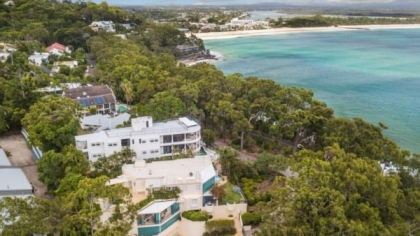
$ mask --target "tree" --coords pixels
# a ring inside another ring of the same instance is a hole
[[[186,108],[182,101],[178,98],[168,92],[162,92],[156,94],[147,104],[143,106],[139,106],[137,111],[142,115],[151,115],[154,119],[159,120],[163,120],[181,116],[186,114]]]
[[[75,102],[67,98],[55,96],[48,96],[43,98],[32,106],[29,111],[25,116],[22,122],[29,134],[30,142],[39,147],[45,152],[50,150],[59,151],[63,149],[67,145],[74,143],[74,137],[77,133],[79,126],[79,122],[76,115],[78,106]]]
[[[99,158],[96,162],[93,163],[93,176],[97,176],[104,175],[110,178],[115,178],[120,175],[122,174],[122,166],[125,164],[130,164],[134,163],[134,159],[135,153],[129,149],[125,149],[120,152],[112,155],[108,157],[103,157]]]
[[[262,234],[272,234],[277,231],[279,235],[301,234],[316,235],[352,234],[357,235],[404,235],[408,234],[408,228],[398,207],[398,202],[404,200],[400,199],[401,193],[399,178],[394,175],[384,175],[382,169],[376,161],[359,158],[352,154],[347,154],[337,146],[327,148],[322,152],[302,151],[298,153],[296,157],[298,161],[293,168],[298,172],[298,177],[287,180],[287,187],[281,187],[280,183],[275,183],[272,194],[273,198],[267,205],[266,214],[271,214],[263,224]]]
[[[83,153],[78,150],[73,146],[68,146],[64,148],[62,153],[58,153],[54,151],[49,151],[45,153],[41,159],[37,163],[38,167],[39,177],[42,182],[46,184],[49,190],[52,191],[56,190],[59,186],[62,180],[66,175],[73,174],[84,175],[88,172],[89,168],[89,163]]]
[[[216,198],[218,202],[221,202],[223,198],[226,194],[224,186],[220,185],[215,185],[211,190],[211,192],[215,198]]]

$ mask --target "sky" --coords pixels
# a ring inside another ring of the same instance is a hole
[[[282,3],[289,4],[321,4],[330,3],[334,4],[347,3],[368,3],[372,4],[391,3],[402,4],[410,2],[415,2],[415,0],[262,0],[200,0],[107,0],[108,3],[116,5],[217,5],[240,4],[252,4],[264,2]],[[100,2],[103,0],[93,0],[96,2]]]

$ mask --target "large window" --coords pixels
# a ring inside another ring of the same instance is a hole
[[[186,138],[189,142],[190,141],[197,139],[197,133],[195,132],[193,133],[188,133],[186,134]]]
[[[183,145],[174,145],[173,150],[173,151],[178,153],[179,152],[183,152],[181,151],[185,150],[185,144],[181,144]]]
[[[130,139],[121,139],[121,146],[124,147],[129,147],[130,145]]]
[[[163,154],[168,154],[172,153],[172,146],[164,146],[163,149]]]
[[[172,135],[164,135],[163,138],[163,143],[171,143],[172,141]]]
[[[76,144],[77,149],[87,149],[87,141],[77,141]]]
[[[181,142],[185,140],[185,134],[175,134],[177,135],[173,135],[173,141],[176,142]]]

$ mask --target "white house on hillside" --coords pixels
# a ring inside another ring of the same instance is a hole
[[[49,53],[41,53],[35,52],[31,55],[30,55],[28,59],[30,63],[37,66],[41,66],[42,64],[46,64],[48,63]]]
[[[114,33],[116,32],[115,25],[112,21],[94,21],[89,25],[92,30],[96,32],[100,31],[104,31],[110,33]]]
[[[122,184],[130,190],[132,194],[134,202],[140,201],[146,198],[152,191],[164,188],[167,189],[178,187],[180,190],[178,201],[180,204],[181,211],[200,209],[204,206],[205,201],[204,197],[216,183],[217,174],[210,158],[205,156],[203,157],[198,157],[164,161],[158,161],[147,163],[143,160],[139,160],[132,164],[124,165],[122,169],[122,175],[109,181],[109,185],[118,184]]]
[[[96,161],[99,157],[109,156],[116,152],[120,152],[124,148],[129,148],[136,153],[137,159],[148,159],[174,155],[182,152],[191,151],[192,154],[199,152],[201,147],[201,126],[196,122],[186,117],[167,121],[154,123],[151,116],[135,118],[131,120],[131,127],[115,129],[84,135],[76,136],[76,147],[85,153],[91,161]]]

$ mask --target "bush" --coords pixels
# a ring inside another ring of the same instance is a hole
[[[260,222],[261,224],[261,215],[260,215],[256,213],[250,213],[249,212],[242,214],[242,216],[241,217],[244,225],[252,225],[254,226],[259,224]]]
[[[206,228],[207,232],[202,235],[204,236],[222,236],[233,235],[237,232],[236,231],[233,220],[214,220],[210,221],[206,221]]]
[[[189,220],[194,221],[206,221],[210,219],[211,217],[207,212],[198,210],[193,210],[189,211],[186,211],[182,213],[182,217],[183,217]]]

